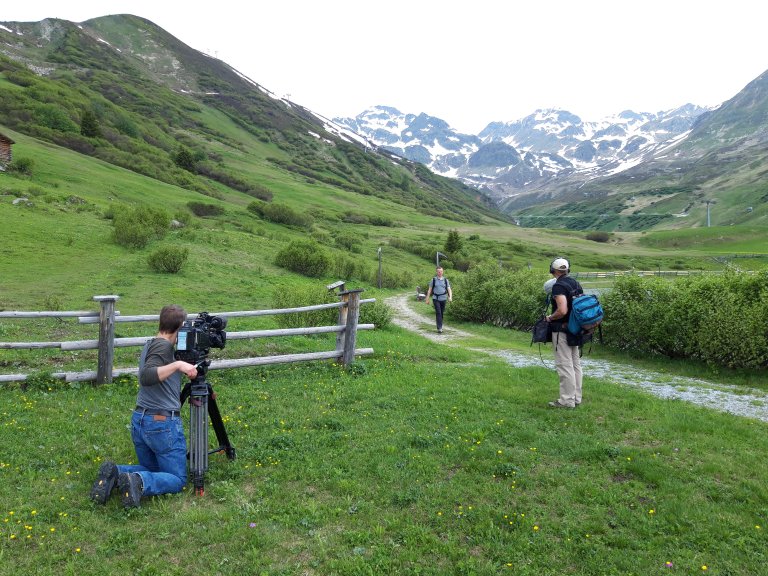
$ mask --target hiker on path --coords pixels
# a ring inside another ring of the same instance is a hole
[[[564,408],[574,408],[582,402],[582,373],[578,337],[571,335],[567,329],[574,294],[583,292],[579,283],[568,275],[570,271],[570,265],[567,259],[557,257],[550,265],[550,272],[554,277],[555,281],[551,288],[552,302],[552,313],[545,318],[551,325],[555,365],[559,378],[559,399],[548,403],[549,407]]]
[[[436,275],[430,282],[425,301],[430,303],[430,297],[435,309],[437,333],[442,333],[443,327],[443,317],[447,301],[452,302],[452,290],[448,279],[443,276],[444,272],[443,268],[438,266],[436,269]]]

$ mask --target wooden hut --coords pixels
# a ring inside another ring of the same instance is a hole
[[[1,133],[0,134],[0,170],[5,170],[11,162],[12,158],[12,146],[15,142],[9,137]]]

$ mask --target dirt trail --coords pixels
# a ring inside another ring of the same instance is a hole
[[[603,360],[595,360],[584,356],[582,360],[583,374],[625,385],[639,387],[661,398],[682,400],[709,408],[768,422],[768,394],[759,390],[721,384],[699,379],[668,375]],[[415,301],[413,295],[397,295],[384,300],[394,311],[393,324],[417,333],[435,342],[456,346],[459,339],[471,336],[468,332],[445,326],[442,334],[437,334],[434,323],[434,315],[430,305]],[[530,354],[516,351],[473,349],[478,352],[499,357],[516,367],[539,366],[543,365],[554,369],[551,351],[547,345],[539,357],[538,347],[533,347]],[[422,309],[425,314],[420,313],[417,309]]]

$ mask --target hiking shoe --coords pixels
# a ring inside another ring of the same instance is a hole
[[[92,501],[98,504],[104,505],[110,496],[118,481],[118,467],[112,462],[103,462],[98,471],[98,476],[91,489],[90,493],[90,497]]]
[[[443,330],[442,329],[438,329],[437,332],[438,334],[442,334]]]
[[[125,508],[139,507],[143,489],[143,482],[139,473],[119,473],[118,482],[120,493],[121,502]]]
[[[549,402],[548,405],[550,407],[559,408],[563,408],[572,409],[576,407],[574,406],[568,406],[570,405],[560,403],[559,400],[555,400],[557,401]]]

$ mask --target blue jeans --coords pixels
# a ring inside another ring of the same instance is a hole
[[[179,416],[167,417],[163,420],[158,420],[155,416],[134,411],[131,423],[131,434],[139,464],[135,465],[118,465],[118,472],[135,472],[141,476],[143,483],[143,496],[149,496],[181,492],[187,481],[186,441],[182,421]]]

